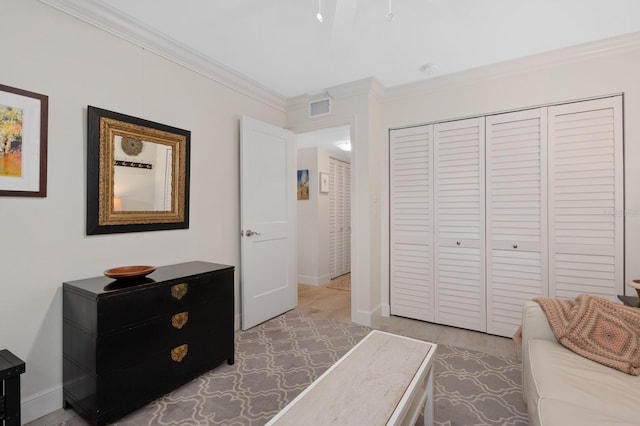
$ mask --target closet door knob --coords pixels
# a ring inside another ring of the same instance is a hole
[[[461,245],[461,241],[457,241],[456,244],[456,245],[460,246]]]
[[[518,248],[518,245],[517,244],[513,244],[513,248],[516,249]]]

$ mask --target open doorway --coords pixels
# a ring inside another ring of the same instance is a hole
[[[298,208],[298,268],[299,298],[298,309],[323,316],[350,321],[351,315],[351,180],[350,125],[322,129],[295,135],[298,151],[298,171],[303,180],[299,183],[304,186],[299,193]]]

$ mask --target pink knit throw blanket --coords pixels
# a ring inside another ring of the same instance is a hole
[[[539,303],[546,315],[553,333],[556,338],[560,343],[574,352],[586,358],[634,376],[640,375],[640,309],[622,305],[597,296],[587,295],[580,295],[574,301],[540,297],[533,300]]]

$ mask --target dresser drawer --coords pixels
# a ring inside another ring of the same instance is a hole
[[[96,369],[98,374],[120,369],[133,364],[137,364],[163,351],[168,351],[177,346],[214,334],[226,334],[213,338],[233,339],[232,314],[227,315],[228,321],[220,321],[220,306],[216,303],[203,303],[187,310],[173,313],[167,313],[140,324],[113,332],[99,338],[96,345]]]
[[[127,413],[144,406],[146,402],[154,399],[186,383],[207,371],[217,366],[232,355],[226,351],[221,351],[219,337],[214,333],[199,338],[187,344],[186,352],[181,350],[176,347],[174,353],[170,350],[159,352],[138,364],[130,365],[125,368],[102,375],[98,374],[98,405],[103,408],[102,415],[107,422],[111,419],[116,419]],[[233,351],[232,344],[229,351]]]
[[[120,294],[105,298],[100,304],[98,309],[97,328],[98,335],[102,335],[111,331],[134,326],[161,316],[166,313],[172,313],[192,310],[211,301],[219,300],[228,303],[229,297],[233,297],[233,271],[220,274],[204,274],[198,277],[156,285],[147,285],[124,294]]]

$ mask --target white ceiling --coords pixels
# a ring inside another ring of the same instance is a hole
[[[440,75],[633,32],[640,31],[640,0],[391,0],[394,19],[390,22],[385,19],[390,0],[322,0],[323,24],[315,20],[319,0],[100,0],[146,25],[157,30],[287,98],[321,92],[330,87],[374,76],[387,88]],[[424,64],[433,64],[429,74],[419,70]]]

